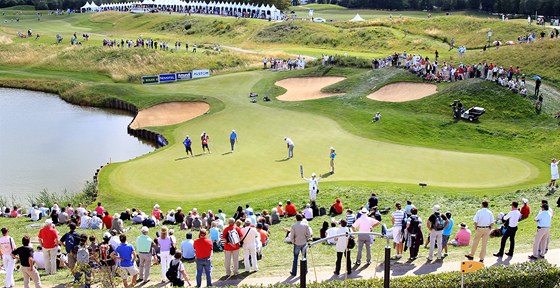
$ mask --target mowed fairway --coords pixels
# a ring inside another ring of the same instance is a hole
[[[329,147],[333,146],[337,149],[336,173],[321,181],[361,180],[400,183],[413,183],[424,182],[434,186],[471,188],[480,187],[500,187],[514,185],[537,177],[537,168],[527,162],[511,157],[457,152],[407,146],[361,138],[343,130],[334,120],[309,113],[297,112],[250,103],[248,97],[251,87],[264,77],[273,76],[271,72],[245,72],[212,77],[202,80],[165,85],[142,87],[146,91],[159,94],[172,93],[178,90],[217,98],[225,103],[225,109],[215,113],[202,116],[176,126],[173,132],[174,144],[156,153],[127,162],[112,165],[102,171],[102,179],[106,179],[108,185],[101,190],[110,195],[118,193],[125,197],[152,199],[181,200],[197,201],[223,197],[256,190],[301,183],[303,192],[306,186],[299,176],[299,165],[303,164],[307,176],[313,172],[321,174],[329,171]],[[212,154],[203,154],[194,158],[186,158],[182,141],[187,134],[193,139],[194,155],[202,153],[199,137],[203,130],[209,134]],[[295,158],[286,161],[286,147],[283,137],[291,137],[295,143]],[[238,132],[239,140],[235,153],[229,153],[229,134],[233,128]]]

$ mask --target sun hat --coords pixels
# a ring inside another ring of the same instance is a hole
[[[437,213],[441,212],[440,211],[440,206],[436,204],[436,205],[433,206],[432,210]]]
[[[335,150],[335,148],[331,146],[330,149],[331,150]]]
[[[522,198],[522,202],[526,204],[528,203],[528,199],[524,198]]]
[[[461,228],[465,228],[466,229],[467,228],[467,224],[464,222],[463,221],[460,225]]]
[[[159,204],[155,204],[154,207],[154,209],[159,209],[160,208]]]
[[[177,211],[181,211],[182,209],[179,205],[176,209]]]
[[[278,205],[281,206],[282,206],[282,202],[279,202]]]
[[[316,173],[314,172],[310,175],[313,177],[317,176],[316,175]]]
[[[45,225],[48,225],[53,223],[52,219],[46,219],[45,221]]]
[[[362,208],[360,212],[362,214],[367,214],[368,212],[369,211],[365,208]]]
[[[111,234],[109,232],[105,232],[103,235],[103,239],[110,239],[111,238]]]
[[[144,225],[141,229],[141,232],[144,233],[149,232],[149,228],[145,226]]]
[[[250,219],[246,219],[245,222],[245,223],[249,223],[250,225],[251,221]]]

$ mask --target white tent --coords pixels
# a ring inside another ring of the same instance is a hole
[[[356,22],[361,21],[365,21],[359,14],[355,14],[357,15],[352,19],[349,21]]]

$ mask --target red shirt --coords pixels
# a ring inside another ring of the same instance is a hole
[[[58,233],[56,229],[55,229],[50,226],[41,229],[38,235],[39,238],[43,240],[42,247],[45,249],[51,249],[56,247],[58,243]]]
[[[104,213],[104,208],[101,206],[97,206],[95,209],[96,212],[99,217],[101,217]]]
[[[341,214],[343,211],[343,207],[342,203],[335,203],[330,206],[334,207],[336,213]]]
[[[243,238],[243,234],[240,228],[232,224],[233,225],[230,225],[224,229],[222,237],[225,244],[224,246],[224,250],[229,251],[234,251],[239,250],[240,246],[239,244],[234,244],[228,243],[228,232],[235,228],[238,234],[239,234],[240,240]]]
[[[262,229],[257,229],[260,234],[261,238],[261,244],[264,245],[265,245],[266,242],[268,238],[268,235],[265,230],[264,232]]]
[[[112,223],[113,217],[111,215],[107,215],[102,218],[102,221],[107,229],[111,229],[112,227]]]
[[[294,204],[290,203],[291,204],[286,205],[286,214],[289,216],[294,216],[298,213],[297,212],[296,208]]]
[[[283,217],[284,211],[283,209],[282,206],[278,205],[277,207],[277,211],[281,217],[282,215]]]
[[[197,259],[208,258],[212,256],[213,246],[213,244],[211,240],[207,238],[200,238],[196,240],[195,240],[193,244],[193,246],[195,250],[195,256]]]
[[[521,215],[521,219],[525,219],[528,218],[528,217],[530,213],[530,207],[527,205],[526,205],[522,207],[520,211]]]

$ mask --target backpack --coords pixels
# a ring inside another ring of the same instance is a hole
[[[175,283],[178,279],[179,281],[178,273],[178,269],[181,262],[176,260],[177,264],[173,265],[172,262],[168,269],[166,273],[166,278],[173,283]]]
[[[89,261],[89,252],[86,246],[85,245],[79,247],[77,253],[77,262],[80,263],[88,263]]]
[[[142,225],[150,228],[151,227],[155,227],[155,222],[154,220],[150,218],[146,218],[142,223]]]
[[[443,219],[440,214],[434,214],[435,216],[434,226],[433,228],[437,231],[445,230],[444,229],[445,225],[445,221]]]
[[[407,230],[409,234],[414,235],[418,233],[419,231],[419,223],[418,216],[414,215],[410,217],[410,224]]]
[[[229,244],[235,245],[241,242],[241,240],[239,234],[234,227],[232,230],[228,231],[227,239]]]
[[[79,238],[79,234],[74,231],[72,232],[68,232],[66,235],[64,246],[66,247],[67,251],[76,253],[78,250],[78,246],[76,242],[77,238]]]

